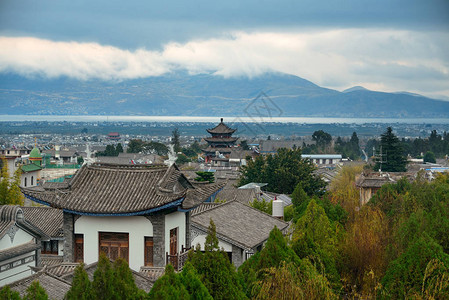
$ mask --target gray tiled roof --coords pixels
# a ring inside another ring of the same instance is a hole
[[[174,164],[170,167],[162,165],[125,165],[103,164],[96,163],[89,166],[85,165],[80,169],[70,181],[68,188],[51,190],[44,187],[21,188],[23,192],[28,198],[40,200],[55,208],[61,208],[71,211],[81,213],[107,214],[130,213],[142,213],[151,209],[158,208],[178,200],[182,202],[182,208],[187,209],[193,208],[203,202],[222,187],[224,183],[207,184],[198,186],[191,183]]]
[[[212,133],[219,134],[219,133],[230,134],[234,133],[236,130],[229,127],[224,123],[222,118],[221,121],[218,125],[213,128],[209,129],[207,129],[207,133],[208,132],[212,134]]]
[[[146,277],[148,277],[150,281],[154,282],[158,279],[164,275],[165,269],[164,267],[141,267],[139,273]]]
[[[206,211],[215,207],[223,204],[224,203],[206,202],[204,203],[202,203],[191,211],[191,215],[193,218],[193,216],[205,211]]]
[[[47,272],[52,274],[58,277],[74,272],[75,268],[80,264],[77,263],[59,263],[59,264],[47,267],[46,270]]]
[[[255,189],[246,189],[228,188],[224,188],[217,194],[216,199],[218,199],[221,201],[227,201],[225,202],[236,200],[242,203],[248,204],[249,202],[253,201],[256,197]]]
[[[41,254],[41,265],[44,266],[50,267],[58,265],[63,263],[63,257],[61,256],[55,255],[51,255]],[[47,269],[48,271],[48,268]]]
[[[33,241],[30,241],[30,242],[13,247],[8,248],[0,251],[0,261],[3,261],[24,254],[28,253],[41,248],[41,246],[37,244]]]
[[[26,220],[34,226],[39,228],[46,234],[51,237],[63,237],[63,233],[62,229],[63,225],[63,211],[60,209],[51,208],[47,207],[22,207]]]
[[[135,283],[138,288],[148,292],[150,291],[153,285],[153,282],[147,277],[142,274],[131,269],[131,271],[133,275]],[[91,279],[92,282],[94,273],[97,268],[98,262],[96,262],[85,266],[85,269],[88,275],[89,279],[90,281]],[[63,279],[69,282],[72,282],[74,275],[74,268],[73,271],[67,273],[61,276],[61,279]]]
[[[65,295],[71,288],[71,284],[68,282],[48,273],[43,270],[25,278],[14,282],[9,285],[12,290],[19,292],[22,298],[26,293],[26,291],[33,281],[39,281],[40,286],[42,286],[46,291],[50,299],[63,299]]]
[[[39,237],[44,240],[48,240],[49,237],[41,230],[37,227],[29,223],[25,218],[23,214],[23,210],[19,206],[15,205],[0,205],[0,239],[15,225],[25,230],[34,236]]]
[[[288,223],[273,217],[256,209],[236,201],[231,201],[197,214],[191,218],[192,225],[206,231],[210,223],[211,218],[216,226],[217,236],[222,236],[232,243],[247,249],[251,249],[259,245],[268,239],[270,231],[276,226],[282,231],[288,227]]]

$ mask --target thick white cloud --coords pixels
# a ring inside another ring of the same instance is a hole
[[[184,69],[194,73],[210,72],[227,77],[242,75],[252,77],[271,71],[283,72],[299,76],[325,87],[341,89],[356,85],[361,85],[370,89],[386,91],[409,91],[431,96],[440,95],[449,96],[449,33],[436,33],[375,29],[344,29],[337,30],[298,32],[235,32],[219,38],[203,40],[195,40],[185,43],[171,43],[164,45],[161,51],[150,51],[142,48],[132,51],[91,43],[69,42],[59,42],[27,37],[0,37],[0,72],[14,72],[27,76],[43,75],[48,77],[67,76],[84,80],[95,78],[107,80],[118,80],[161,75],[168,72]]]

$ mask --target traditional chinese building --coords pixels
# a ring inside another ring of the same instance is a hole
[[[221,118],[221,122],[215,127],[211,129],[207,129],[207,132],[212,136],[203,139],[209,144],[207,148],[203,150],[205,156],[205,160],[207,163],[212,161],[213,158],[220,159],[228,159],[231,153],[231,149],[235,144],[239,137],[232,137],[233,133],[237,130],[229,127],[223,123],[223,118]]]
[[[119,257],[125,259],[133,270],[137,271],[143,266],[164,267],[167,262],[179,268],[182,263],[181,258],[186,257],[185,250],[190,243],[190,210],[213,197],[223,187],[224,183],[203,184],[199,185],[189,181],[174,164],[170,167],[162,165],[121,165],[96,163],[89,166],[85,164],[69,181],[50,186],[45,185],[29,188],[22,188],[23,193],[30,200],[62,210],[63,256],[63,262],[82,262],[89,264],[98,261],[100,251],[113,260]]]

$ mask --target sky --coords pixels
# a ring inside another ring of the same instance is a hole
[[[109,80],[122,80],[158,76],[181,70],[194,74],[207,73],[227,77],[243,76],[254,77],[269,72],[281,72],[296,75],[324,87],[341,90],[355,86],[386,92],[406,91],[431,97],[449,100],[449,0],[354,0],[234,1],[186,1],[42,0],[0,0],[0,73],[15,73],[29,77],[38,76],[52,78],[67,76],[82,80],[98,79]]]

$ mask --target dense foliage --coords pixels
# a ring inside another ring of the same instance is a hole
[[[376,165],[374,166],[374,170],[382,169],[382,171],[391,172],[405,172],[406,170],[407,159],[404,153],[403,145],[399,139],[393,134],[391,127],[388,127],[386,131],[381,136],[380,146],[378,151],[378,156],[376,160]]]
[[[214,174],[213,172],[203,171],[197,171],[196,173],[198,176],[193,180],[200,182],[206,182],[213,183],[215,180]]]
[[[157,155],[166,156],[169,150],[167,146],[161,143],[156,142],[152,141],[148,142],[145,142],[140,139],[131,139],[128,145],[127,149],[127,153],[156,153]]]
[[[211,295],[214,299],[246,299],[245,295],[238,279],[235,267],[230,261],[227,254],[222,250],[219,249],[219,243],[216,234],[216,227],[211,219],[204,247],[204,253],[200,251],[199,244],[195,250],[189,254],[189,261],[199,274],[201,280],[208,290]]]
[[[291,194],[298,183],[301,183],[304,190],[309,195],[322,195],[325,187],[325,182],[318,176],[312,172],[316,169],[311,162],[301,157],[301,149],[292,149],[280,148],[275,155],[259,156],[253,160],[249,160],[246,166],[241,167],[241,176],[238,184],[241,186],[251,182],[268,183],[266,190],[278,193]]]
[[[112,145],[107,145],[105,150],[103,151],[98,151],[96,154],[96,156],[117,156],[120,154],[118,153],[123,153],[123,148],[120,142],[116,146]]]
[[[0,205],[6,205],[4,204],[15,205],[23,205],[23,201],[24,197],[19,187],[21,183],[21,169],[19,168],[16,170],[12,178],[9,177],[8,164],[4,158],[2,160],[2,167],[0,171]]]

